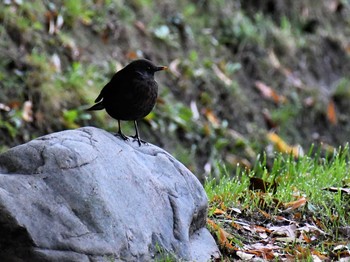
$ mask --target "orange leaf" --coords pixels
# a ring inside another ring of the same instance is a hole
[[[129,51],[126,55],[127,58],[131,60],[137,59],[139,57],[136,51]]]
[[[257,210],[266,218],[269,219],[271,218],[271,215],[270,215],[266,212],[260,209]]]
[[[226,213],[226,212],[220,209],[216,208],[214,212],[215,215],[222,215]]]
[[[208,120],[213,126],[215,128],[219,127],[220,123],[217,117],[216,117],[211,109],[205,109],[204,112],[204,114]]]
[[[303,239],[306,243],[310,243],[313,241],[303,232],[302,235]]]
[[[323,261],[325,261],[328,257],[324,255],[318,251],[316,250],[312,250],[312,252],[311,253],[319,258]]]
[[[233,221],[232,220],[231,225],[232,227],[238,230],[241,230],[242,228],[242,226],[238,224]]]
[[[266,233],[271,233],[271,229],[270,231],[269,229],[262,226],[256,225],[252,225],[251,228],[254,232],[259,233],[263,233],[268,232]]]
[[[264,83],[260,81],[256,81],[255,84],[255,86],[260,92],[264,97],[270,99],[276,103],[285,103],[286,101],[286,97],[281,95],[277,94],[278,93]]]
[[[335,107],[335,102],[334,104],[333,100],[330,100],[328,104],[327,110],[327,114],[328,120],[329,120],[331,124],[336,125],[338,121],[337,118]]]
[[[207,222],[217,233],[219,245],[226,249],[229,252],[234,252],[238,250],[238,248],[236,248],[233,246],[231,244],[227,238],[227,237],[225,236],[229,234],[224,230],[217,224],[213,221],[209,219],[207,219]]]
[[[298,146],[291,146],[286,143],[281,137],[276,134],[272,132],[267,133],[267,137],[275,146],[279,152],[286,153],[291,153],[294,157],[298,158],[301,153],[302,155],[302,148]]]
[[[305,205],[307,201],[308,200],[304,197],[302,197],[298,200],[287,203],[284,204],[285,207],[293,210]]]

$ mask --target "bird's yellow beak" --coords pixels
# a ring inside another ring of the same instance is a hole
[[[167,70],[169,68],[166,66],[159,66],[158,68],[157,66],[157,71]]]

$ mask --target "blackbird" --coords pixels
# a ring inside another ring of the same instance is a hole
[[[103,88],[95,101],[96,104],[86,110],[100,110],[105,109],[110,116],[118,121],[118,133],[123,140],[128,140],[128,137],[123,134],[121,128],[120,120],[129,121],[134,121],[136,135],[131,137],[138,141],[139,145],[146,142],[140,139],[137,123],[137,120],[144,118],[145,116],[149,114],[155,105],[158,93],[158,85],[154,78],[154,73],[168,68],[167,67],[154,65],[150,60],[143,59],[133,61],[115,74],[112,78]]]

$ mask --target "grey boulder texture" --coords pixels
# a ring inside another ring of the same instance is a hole
[[[220,257],[220,253],[214,240],[206,228],[207,198],[202,186],[195,176],[171,155],[158,147],[148,144],[139,147],[137,142],[125,141],[103,130],[91,127],[86,127],[75,130],[69,130],[50,134],[13,148],[0,155],[0,261],[161,261],[165,257],[170,257],[175,261],[209,261]]]

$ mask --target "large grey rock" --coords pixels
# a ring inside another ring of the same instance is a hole
[[[0,155],[0,261],[149,261],[162,254],[170,253],[178,260],[207,261],[212,257],[219,257],[219,252],[213,238],[206,229],[207,197],[200,183],[192,173],[165,151],[153,145],[138,146],[136,142],[122,140],[105,131],[95,128],[87,127],[74,130],[54,133],[13,148]]]

